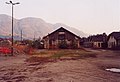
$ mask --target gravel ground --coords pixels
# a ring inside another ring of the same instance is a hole
[[[115,73],[108,71],[105,70],[105,69],[114,67],[119,68],[120,68],[120,51],[101,50],[95,50],[89,49],[90,51],[95,52],[98,54],[96,58],[90,58],[71,60],[59,60],[51,62],[28,62],[25,60],[32,56],[24,55],[20,55],[12,57],[6,57],[0,56],[0,82],[120,82],[120,73]]]

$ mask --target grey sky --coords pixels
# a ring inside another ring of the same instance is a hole
[[[22,19],[20,18],[29,17],[34,17],[41,18],[46,21],[50,23],[63,23],[70,26],[74,27],[84,32],[91,34],[102,33],[104,32],[109,33],[113,31],[120,31],[120,0],[13,0],[13,2],[19,2],[22,4],[14,6],[14,13],[15,18]],[[8,0],[0,0],[0,14],[4,14],[11,15],[11,13],[10,9],[11,9],[10,5],[5,4],[6,1],[10,1]]]

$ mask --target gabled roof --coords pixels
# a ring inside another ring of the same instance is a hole
[[[53,34],[59,30],[64,30],[75,36],[80,39],[81,38],[68,30],[62,27],[61,27],[51,33],[44,37],[42,38],[44,38]]]
[[[92,41],[103,41],[103,36],[101,35],[97,35],[92,37]]]
[[[106,40],[107,39],[107,35],[105,34],[100,34],[91,36],[88,37],[89,41],[98,42],[102,42]]]
[[[116,40],[120,40],[120,32],[112,32],[111,35],[110,33],[108,38],[110,38],[110,36],[113,36]]]

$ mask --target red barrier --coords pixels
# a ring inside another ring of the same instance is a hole
[[[0,53],[5,54],[10,54],[11,53],[11,49],[10,49],[6,47],[0,47]]]

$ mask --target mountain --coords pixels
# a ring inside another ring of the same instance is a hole
[[[77,35],[83,37],[83,36],[87,36],[87,34],[83,33],[84,32],[78,30],[78,29],[68,26],[64,24],[59,23],[53,24],[48,23],[43,20],[39,18],[27,17],[29,18],[17,19],[14,18],[14,36],[20,36],[21,32],[22,29],[23,37],[26,38],[31,38],[35,37],[36,38],[45,36],[49,33],[50,33],[60,27],[63,27],[67,29]],[[11,34],[11,17],[7,15],[3,14],[0,14],[0,35],[5,36],[10,36]]]

